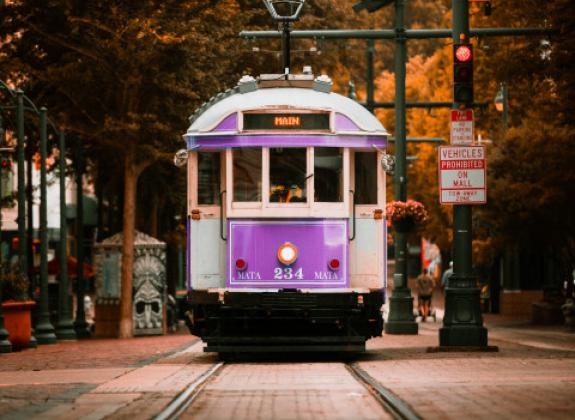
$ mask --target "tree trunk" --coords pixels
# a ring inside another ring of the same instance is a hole
[[[120,318],[119,338],[129,338],[133,336],[132,321],[132,296],[134,248],[135,230],[135,211],[137,180],[138,176],[135,161],[135,151],[133,145],[127,152],[125,157],[124,180],[123,231],[122,263],[121,274],[121,295]]]

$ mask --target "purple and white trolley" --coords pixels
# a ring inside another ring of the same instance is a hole
[[[256,79],[244,75],[237,87],[215,97],[196,111],[185,137],[188,153],[188,222],[187,273],[188,301],[187,324],[193,334],[201,337],[207,344],[205,351],[224,353],[262,351],[364,351],[367,338],[381,335],[383,326],[381,307],[385,298],[386,268],[385,175],[380,163],[389,135],[379,121],[358,103],[331,91],[331,81],[327,76],[298,75],[263,75]]]

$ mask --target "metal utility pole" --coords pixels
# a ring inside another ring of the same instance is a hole
[[[48,284],[48,263],[47,259],[48,243],[47,220],[47,175],[46,167],[47,145],[47,109],[43,106],[40,110],[40,221],[40,256],[41,260],[40,265],[40,297],[38,317],[38,321],[35,328],[37,344],[52,344],[56,342],[56,336],[50,320]]]
[[[59,280],[59,289],[58,322],[56,328],[56,334],[59,339],[70,340],[76,339],[70,303],[68,271],[67,244],[67,229],[66,206],[66,157],[65,137],[64,133],[59,133],[59,148],[60,158],[59,162],[60,180],[60,229],[59,252],[60,273]]]
[[[24,133],[24,93],[21,89],[16,91],[17,105],[17,172],[18,194],[18,214],[17,218],[18,230],[18,260],[20,272],[28,277],[26,223],[26,201],[25,192],[26,182],[25,178]]]
[[[404,21],[405,0],[395,0],[395,52],[394,56],[396,85],[395,90],[395,160],[396,164],[394,175],[395,199],[401,201],[407,201],[406,122],[405,79],[406,73],[406,43]],[[413,310],[413,298],[408,284],[407,267],[407,236],[408,232],[400,228],[396,228],[395,241],[395,272],[393,276],[394,282],[392,293],[389,299],[390,307],[388,319],[385,325],[385,332],[389,334],[418,334],[418,325],[415,321]]]
[[[483,321],[480,309],[480,291],[476,284],[476,279],[472,273],[472,205],[454,205],[453,212],[453,256],[454,263],[453,274],[446,289],[445,311],[443,326],[439,332],[440,347],[464,346],[469,347],[487,347],[487,330],[483,325]],[[469,39],[468,0],[452,0],[452,17],[453,39],[454,45],[467,43]],[[458,109],[466,104],[453,103],[453,109]]]
[[[86,317],[84,304],[85,292],[84,267],[84,243],[83,186],[83,174],[84,168],[83,147],[81,139],[78,137],[76,143],[76,179],[77,195],[76,218],[77,226],[76,238],[77,254],[76,277],[76,295],[77,299],[76,312],[76,319],[74,323],[74,327],[78,338],[84,338],[89,336],[88,325],[86,321]]]
[[[366,59],[367,63],[366,86],[366,107],[372,114],[374,111],[374,68],[375,42],[372,38],[367,41]]]

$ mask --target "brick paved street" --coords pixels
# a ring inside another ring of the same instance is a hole
[[[378,381],[404,400],[423,418],[572,418],[575,406],[575,334],[566,331],[563,326],[535,327],[523,321],[488,315],[486,319],[491,345],[499,346],[499,353],[430,353],[425,350],[438,345],[439,322],[420,323],[420,334],[416,336],[388,335],[368,342],[368,352],[359,358],[359,365]],[[173,397],[218,360],[215,355],[202,353],[200,343],[183,332],[179,335],[139,338],[128,340],[91,340],[60,343],[18,353],[0,355],[0,419],[43,418],[73,419],[80,418],[151,418],[170,402]],[[205,388],[186,414],[190,418],[387,418],[386,414],[361,384],[355,381],[338,359],[322,360],[242,361],[226,366]]]
[[[499,346],[499,353],[425,353],[424,345],[437,346],[437,331],[441,323],[420,323],[420,335],[411,337],[387,336],[370,344],[368,356],[359,364],[381,383],[409,404],[424,418],[499,418],[572,418],[575,407],[575,336],[559,327],[535,328],[522,324],[514,326],[496,326],[488,321],[486,326],[490,327],[490,344]]]
[[[325,419],[382,419],[391,418],[362,385],[353,378],[342,363],[302,363],[254,364],[248,363],[229,365],[208,385],[199,398],[183,418],[196,419],[308,419],[314,418]]]

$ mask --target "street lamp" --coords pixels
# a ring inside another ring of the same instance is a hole
[[[502,112],[503,130],[505,131],[507,130],[508,108],[508,95],[507,86],[505,83],[501,83],[500,88],[497,93],[495,97],[494,102],[497,111]]]
[[[282,50],[283,60],[282,71],[286,76],[286,80],[290,67],[290,23],[297,20],[305,2],[305,0],[264,0],[265,5],[273,19],[280,24],[280,28],[282,32]]]

